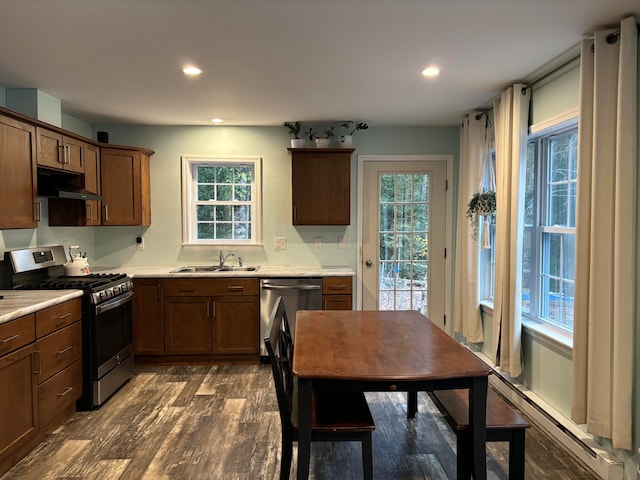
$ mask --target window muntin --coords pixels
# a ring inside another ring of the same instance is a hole
[[[218,246],[222,245],[255,244],[260,243],[260,159],[252,157],[233,158],[211,157],[183,157],[183,240],[184,244],[205,245],[210,244]]]
[[[552,324],[568,331],[573,331],[575,232],[577,177],[577,127],[575,119],[571,124],[547,130],[529,138],[526,163],[524,225],[522,310],[528,317]]]

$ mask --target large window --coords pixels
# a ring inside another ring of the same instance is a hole
[[[575,120],[568,123],[530,136],[527,148],[524,224],[523,265],[522,280],[523,286],[522,309],[527,318],[547,323],[569,331],[573,330],[575,238],[577,172],[577,151],[578,139],[577,124]]]
[[[194,245],[231,245],[260,243],[260,158],[182,157],[183,193],[183,243]]]

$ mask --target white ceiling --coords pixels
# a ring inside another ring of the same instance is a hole
[[[126,123],[176,125],[210,125],[210,118],[222,117],[227,125],[278,125],[285,121],[359,120],[374,125],[440,125],[457,123],[466,111],[485,104],[511,82],[525,79],[549,61],[563,54],[596,29],[614,24],[632,12],[640,19],[639,0],[33,0],[1,0],[0,5],[0,86],[38,89],[62,100],[63,111],[91,123]],[[185,78],[180,69],[186,63],[195,63],[205,71],[199,78]],[[432,63],[442,68],[437,79],[422,78],[420,71]]]

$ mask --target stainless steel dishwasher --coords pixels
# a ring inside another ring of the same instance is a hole
[[[293,335],[295,331],[295,319],[297,310],[322,310],[322,278],[267,278],[260,281],[260,356],[268,356],[263,340],[266,334],[272,310],[278,297],[283,297],[287,316]]]

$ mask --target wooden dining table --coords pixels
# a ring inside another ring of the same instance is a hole
[[[416,311],[297,311],[295,323],[294,352],[292,370],[298,381],[299,418],[297,479],[308,479],[310,463],[311,435],[311,407],[312,389],[363,391],[409,391],[408,399],[416,399],[416,392],[449,389],[469,389],[469,416],[473,434],[473,479],[486,480],[486,408],[487,378],[491,371],[490,367],[424,316]],[[408,415],[415,413],[416,404],[410,401]],[[427,435],[436,432],[423,432]]]

